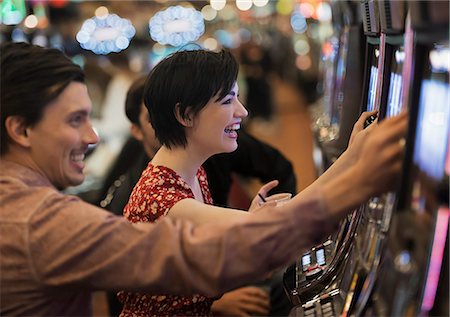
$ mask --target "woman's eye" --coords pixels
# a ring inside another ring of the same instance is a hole
[[[221,103],[224,104],[230,104],[232,102],[232,98],[230,98],[225,100]]]

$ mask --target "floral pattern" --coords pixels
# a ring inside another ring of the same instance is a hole
[[[133,190],[128,203],[124,210],[124,216],[131,222],[153,222],[161,217],[166,216],[170,209],[178,202],[183,199],[195,197],[191,189],[182,178],[171,169],[163,166],[156,166],[149,163]],[[151,316],[209,316],[211,307],[213,300],[202,295],[186,296],[158,295],[151,295],[140,293],[132,293],[122,291],[118,293],[118,297],[124,306],[120,317]],[[213,204],[212,199],[209,189],[205,172],[202,167],[197,171],[197,175],[205,204]]]

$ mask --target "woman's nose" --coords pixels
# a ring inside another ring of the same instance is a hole
[[[243,118],[247,117],[248,116],[248,112],[246,108],[244,106],[240,101],[236,102],[238,103],[236,111],[236,117]]]

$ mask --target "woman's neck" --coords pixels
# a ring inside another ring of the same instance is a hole
[[[167,167],[173,170],[192,188],[194,188],[197,182],[196,177],[197,171],[207,158],[205,158],[197,152],[197,153],[188,147],[184,148],[180,146],[176,147],[169,148],[165,146],[161,146],[161,147],[154,156],[151,162],[154,165],[159,165]]]

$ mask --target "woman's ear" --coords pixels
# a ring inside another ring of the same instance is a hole
[[[192,127],[193,125],[193,117],[191,114],[190,107],[186,108],[184,112],[184,115],[181,114],[180,103],[177,103],[175,107],[175,115],[178,122],[185,127]]]
[[[144,136],[141,129],[137,124],[133,123],[132,123],[130,127],[130,131],[132,136],[137,140],[141,142],[143,142],[144,138]]]
[[[24,147],[30,147],[31,145],[28,131],[29,127],[25,123],[25,118],[18,116],[10,116],[6,118],[5,123],[6,130],[11,140],[20,145]]]

